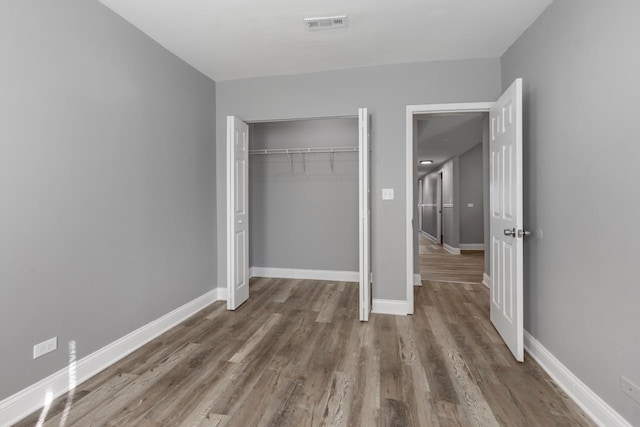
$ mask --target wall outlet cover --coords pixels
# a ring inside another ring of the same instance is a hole
[[[382,189],[382,200],[394,200],[394,189]]]
[[[33,359],[39,358],[44,355],[57,349],[57,336],[42,342],[33,346]]]

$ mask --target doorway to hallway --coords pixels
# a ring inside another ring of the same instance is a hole
[[[457,283],[473,283],[482,284],[484,271],[484,251],[470,251],[464,250],[459,254],[455,255],[448,252],[440,245],[420,233],[419,240],[419,253],[420,271],[423,282],[428,281],[433,281]]]

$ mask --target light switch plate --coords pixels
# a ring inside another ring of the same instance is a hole
[[[394,189],[382,189],[382,200],[394,200]]]

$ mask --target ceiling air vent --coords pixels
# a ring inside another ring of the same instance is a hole
[[[348,20],[346,15],[340,15],[338,16],[327,17],[311,18],[305,18],[304,21],[306,26],[309,31],[344,28],[347,27]]]

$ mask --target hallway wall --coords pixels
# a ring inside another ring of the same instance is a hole
[[[460,196],[460,244],[484,244],[484,220],[483,157],[483,145],[481,141],[471,149],[459,156]]]

